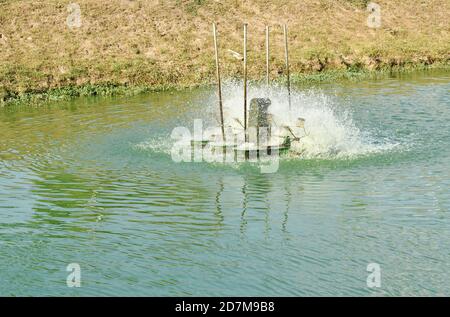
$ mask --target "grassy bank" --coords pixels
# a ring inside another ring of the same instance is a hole
[[[381,7],[381,27],[376,29],[367,26],[367,0],[290,0],[284,1],[244,0],[217,1],[211,0],[133,0],[78,0],[81,16],[79,27],[69,27],[67,19],[74,16],[77,11],[68,12],[69,1],[0,1],[0,104],[17,103],[34,103],[92,95],[134,94],[146,91],[191,87],[213,82],[215,74],[211,33],[211,22],[218,21],[223,76],[230,78],[242,76],[242,64],[227,53],[227,49],[242,51],[242,22],[249,22],[249,77],[255,81],[262,77],[264,68],[264,26],[272,25],[271,40],[271,76],[275,79],[283,75],[283,49],[281,23],[289,24],[290,57],[293,80],[300,83],[341,79],[361,79],[388,72],[438,67],[448,68],[450,57],[450,29],[448,21],[450,4],[447,0],[411,1],[376,1]]]
[[[44,91],[33,91],[11,95],[0,104],[0,106],[15,105],[23,105],[38,106],[43,103],[67,100],[79,97],[100,96],[106,97],[115,96],[131,96],[143,93],[149,92],[188,89],[212,84],[208,82],[198,83],[187,85],[159,85],[145,86],[147,85],[135,86],[108,83],[98,84],[70,85],[63,87],[48,89]],[[321,72],[303,73],[294,73],[291,77],[291,83],[299,85],[311,85],[330,82],[343,81],[351,81],[386,78],[388,76],[414,73],[419,71],[438,70],[450,70],[450,65],[447,63],[435,63],[431,65],[413,65],[375,70],[362,69],[349,71],[350,70],[326,70]],[[276,82],[285,82],[285,77],[280,77],[274,80]]]

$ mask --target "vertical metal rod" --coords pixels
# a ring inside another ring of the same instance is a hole
[[[213,23],[213,32],[214,40],[215,56],[216,66],[217,84],[219,103],[220,116],[221,124],[221,129],[222,133],[223,141],[226,141],[225,134],[224,126],[223,107],[222,99],[221,82],[220,69],[218,51],[217,36],[217,32],[216,25],[217,24]]]
[[[269,26],[266,26],[266,85],[269,86],[269,80],[270,82],[269,73]]]
[[[244,124],[245,142],[249,141],[248,140],[247,129],[247,23],[244,23],[244,74],[244,81],[243,86],[244,84]]]
[[[286,68],[287,82],[288,98],[289,106],[289,110],[291,110],[291,100],[290,81],[289,62],[288,46],[287,33],[287,26],[285,23],[284,28],[284,32],[285,50],[285,56]]]

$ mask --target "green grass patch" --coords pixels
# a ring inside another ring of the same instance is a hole
[[[146,85],[124,85],[112,83],[98,84],[93,85],[89,84],[79,86],[71,85],[64,87],[41,91],[21,93],[8,93],[0,88],[0,106],[19,105],[25,105],[38,106],[46,103],[58,101],[68,100],[79,97],[101,96],[105,97],[116,96],[131,96],[144,93],[186,89],[211,85],[210,81],[197,84],[181,85],[183,84],[157,85],[148,86]],[[386,67],[376,70],[369,70],[362,68],[351,68],[346,70],[336,69],[325,70],[321,72],[305,73],[295,73],[291,75],[291,83],[295,85],[306,85],[345,81],[354,81],[375,79],[379,79],[407,74],[411,74],[419,71],[442,70],[450,70],[450,63],[436,63],[431,65],[423,64],[408,64],[401,66]],[[274,83],[284,83],[287,79],[281,75]],[[257,82],[263,82],[262,78],[254,81]]]

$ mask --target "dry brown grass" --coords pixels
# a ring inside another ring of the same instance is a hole
[[[213,21],[218,22],[223,70],[226,77],[239,76],[242,69],[241,64],[225,53],[225,49],[242,50],[242,22],[249,22],[249,77],[257,78],[264,74],[264,27],[271,24],[272,64],[272,77],[283,72],[283,49],[281,23],[289,24],[292,73],[319,72],[329,69],[367,68],[372,69],[408,64],[448,62],[450,49],[449,0],[403,1],[376,0],[382,9],[382,28],[370,29],[366,24],[365,0],[288,0],[284,1],[250,0],[219,1],[215,0],[74,0],[82,9],[82,27],[77,29],[69,29],[66,24],[68,1],[51,0],[29,1],[16,1],[2,0],[0,4],[0,93],[44,91],[51,88],[77,85],[113,83],[134,86],[172,85],[185,86],[211,81],[214,76],[214,66],[211,27]]]

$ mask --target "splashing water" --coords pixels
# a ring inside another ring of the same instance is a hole
[[[295,126],[297,118],[305,118],[305,133],[300,142],[293,142],[290,157],[334,159],[335,158],[343,159],[356,157],[390,150],[399,144],[384,140],[381,142],[375,139],[368,132],[364,133],[355,125],[349,112],[338,104],[333,98],[323,93],[311,90],[302,92],[298,91],[291,91],[291,109],[290,111],[286,88],[277,85],[268,88],[263,86],[253,86],[248,88],[248,103],[253,98],[262,97],[271,99],[269,111],[277,125]],[[224,87],[224,109],[225,123],[236,127],[236,121],[232,118],[239,118],[243,123],[243,89],[242,84],[235,82],[228,82]],[[218,106],[214,104],[215,109]]]
[[[290,111],[286,88],[278,85],[269,87],[261,86],[248,86],[248,111],[251,98],[268,98],[272,101],[269,110],[274,122],[279,126],[294,126],[297,118],[305,118],[305,129],[300,142],[293,142],[288,157],[292,158],[315,159],[351,159],[366,155],[388,151],[400,144],[386,140],[377,140],[367,131],[363,132],[354,124],[350,112],[338,104],[331,96],[312,90],[291,92],[291,109]],[[236,81],[229,81],[223,85],[223,101],[225,125],[237,129],[241,128],[239,121],[244,123],[243,98],[243,84]],[[219,126],[219,113],[215,94],[211,94],[206,103],[208,107],[205,112],[203,107],[193,118],[201,118],[211,126]],[[153,139],[135,145],[141,150],[148,149],[170,153],[170,146],[161,139]],[[192,127],[192,122],[186,125]]]

